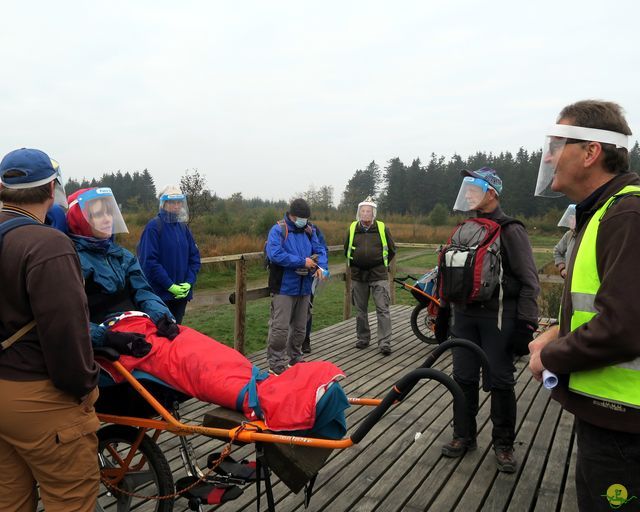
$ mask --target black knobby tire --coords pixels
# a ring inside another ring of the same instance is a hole
[[[170,467],[164,455],[156,443],[149,437],[145,435],[142,440],[132,462],[131,467],[143,462],[138,471],[128,473],[117,486],[130,492],[146,496],[169,495],[174,493],[174,483]],[[100,469],[121,466],[109,451],[109,447],[119,452],[120,457],[124,458],[137,438],[138,434],[138,428],[119,425],[108,425],[98,430],[98,448]],[[125,512],[133,508],[137,508],[145,502],[155,502],[154,512],[172,512],[174,499],[154,500],[147,498],[130,497],[108,489],[102,484],[99,497],[97,510],[114,510],[118,512]]]
[[[430,326],[434,320],[429,314],[427,308],[429,304],[428,302],[422,303],[423,302],[417,304],[412,312],[410,321],[412,330],[418,339],[427,344],[437,344],[433,330]]]

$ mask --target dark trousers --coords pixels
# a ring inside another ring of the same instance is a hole
[[[580,512],[619,510],[624,512],[640,510],[640,434],[625,433],[599,427],[576,418],[577,453],[576,476],[576,492]]]
[[[175,319],[178,324],[182,324],[182,322],[186,309],[187,303],[187,299],[179,299],[175,300],[164,301],[171,312]]]
[[[310,348],[310,335],[312,330],[313,314],[313,306],[314,294],[310,295],[309,303],[308,318],[307,320],[305,338],[303,344]]]
[[[500,331],[497,325],[497,317],[485,316],[472,316],[454,309],[453,322],[451,329],[452,336],[468,340],[479,346],[486,353],[490,367],[491,395],[490,417],[493,425],[492,438],[494,446],[504,448],[512,448],[515,438],[516,406],[513,356],[509,340],[515,325],[515,318],[503,318]],[[477,431],[476,418],[479,401],[480,362],[475,354],[464,348],[454,348],[452,352],[453,356],[453,376],[464,392],[467,404],[467,411],[470,421],[470,429],[468,437],[475,438]],[[466,437],[460,430],[460,420],[454,417],[454,437]]]

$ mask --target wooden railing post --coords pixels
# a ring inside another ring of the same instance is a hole
[[[390,293],[390,301],[392,305],[396,303],[396,288],[394,280],[396,276],[397,265],[396,264],[396,260],[394,257],[389,264],[389,271]]]
[[[343,318],[345,320],[351,318],[351,277],[350,270],[347,264],[345,262],[345,290],[344,295]]]
[[[236,262],[236,274],[235,297],[235,316],[234,339],[234,348],[242,354],[244,354],[246,315],[246,260],[241,256]]]

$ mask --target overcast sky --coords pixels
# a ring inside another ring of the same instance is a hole
[[[325,185],[334,186],[337,201],[349,178],[373,159],[382,166],[398,155],[406,165],[417,157],[427,162],[431,153],[446,155],[542,147],[545,129],[564,105],[580,99],[597,98],[617,101],[625,108],[632,131],[640,134],[640,4],[636,1],[428,1],[213,1],[2,1],[0,40],[0,153],[20,147],[37,147],[59,160],[65,178],[98,177],[104,172],[150,169],[157,186],[178,181],[186,169],[196,168],[207,177],[209,187],[224,198],[240,190],[244,196],[289,200],[294,193]]]

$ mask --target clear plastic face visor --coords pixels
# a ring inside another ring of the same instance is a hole
[[[57,173],[55,178],[54,195],[54,203],[66,209],[68,206],[67,198],[64,187],[62,183],[62,177],[60,168],[59,164],[55,159],[51,159],[52,164]]]
[[[189,218],[188,211],[188,207],[186,197],[184,194],[165,194],[160,197],[159,204],[159,210],[167,212],[166,220],[170,222],[188,222]]]
[[[562,124],[556,124],[548,130],[542,154],[535,191],[535,196],[548,197],[559,197],[563,195],[561,180],[557,179],[558,163],[567,144],[571,144],[591,141],[616,145],[615,147],[628,149],[629,141],[629,136],[617,132]]]
[[[559,227],[563,227],[571,229],[575,229],[576,221],[576,205],[571,203],[567,208],[563,214],[558,224]]]
[[[464,212],[470,212],[476,210],[484,199],[490,187],[488,183],[483,180],[469,176],[464,176],[459,192],[453,207],[453,211]]]
[[[107,238],[114,234],[121,233],[128,233],[127,227],[117,203],[110,188],[104,187],[92,189],[78,196],[70,206],[73,206],[76,201],[83,215],[91,227],[94,234],[97,238]]]
[[[371,204],[360,204],[357,209],[356,220],[366,224],[371,223],[375,220],[377,212],[377,207]]]

